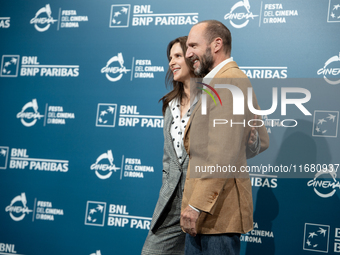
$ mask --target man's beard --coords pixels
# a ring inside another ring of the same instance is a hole
[[[196,56],[195,59],[198,59],[200,63],[199,67],[194,70],[194,74],[199,77],[203,77],[207,75],[212,69],[214,63],[212,54],[211,53],[211,49],[209,46],[206,50],[206,53],[201,57]]]

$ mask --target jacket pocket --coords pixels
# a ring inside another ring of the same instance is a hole
[[[163,169],[162,172],[162,181],[163,185],[164,183],[168,177],[169,173],[169,170],[167,169]]]

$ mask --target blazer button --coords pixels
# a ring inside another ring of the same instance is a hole
[[[217,199],[216,198],[218,194],[217,192],[214,192],[213,197],[212,195],[213,199]]]

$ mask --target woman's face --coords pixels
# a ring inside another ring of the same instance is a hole
[[[180,43],[175,43],[172,47],[170,51],[170,59],[169,66],[173,74],[174,80],[179,82],[186,83],[190,80],[190,72],[185,60],[185,56],[180,45]]]

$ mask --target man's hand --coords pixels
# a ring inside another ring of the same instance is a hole
[[[257,127],[252,127],[251,130],[249,137],[248,144],[250,146],[252,146],[255,141],[257,140],[258,136]],[[256,120],[257,119],[257,115],[254,115],[254,119]]]
[[[182,213],[181,212],[180,225],[184,232],[190,234],[190,235],[195,237],[197,233],[196,228],[196,223],[200,213],[196,211],[189,206],[188,205]]]

